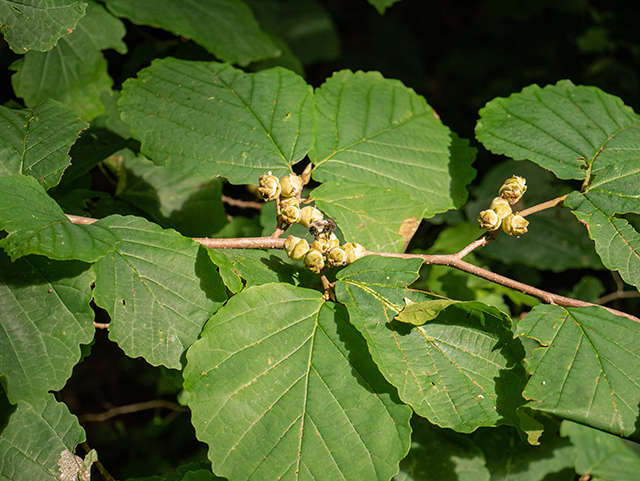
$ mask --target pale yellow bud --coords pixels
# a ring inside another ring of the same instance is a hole
[[[314,222],[319,220],[323,220],[323,213],[315,207],[311,206],[307,206],[300,209],[300,218],[298,223],[307,228]]]
[[[478,222],[481,228],[486,230],[491,231],[497,230],[500,226],[501,220],[498,215],[494,210],[489,209],[481,212],[478,217]]]
[[[495,197],[490,205],[490,209],[494,211],[499,216],[497,217],[501,220],[508,215],[512,213],[512,209],[508,201],[501,197]]]
[[[341,247],[345,252],[347,256],[347,264],[351,264],[363,256],[366,250],[362,245],[355,243],[347,243]]]
[[[328,262],[331,267],[338,266],[346,265],[347,261],[347,255],[345,251],[340,247],[334,247],[329,251],[328,256]]]
[[[304,184],[302,178],[297,175],[297,174],[293,173],[283,177],[280,181],[281,189],[281,196],[286,198],[298,196],[302,191]]]
[[[281,192],[281,186],[279,181],[277,177],[273,176],[270,171],[266,174],[264,174],[260,177],[258,190],[262,196],[265,201],[271,200],[279,196]]]
[[[503,219],[502,226],[504,232],[510,235],[514,236],[518,236],[523,234],[527,232],[527,227],[529,223],[526,219],[519,215],[515,214],[510,214]]]
[[[280,207],[282,219],[289,224],[293,224],[297,222],[300,218],[300,211],[298,199],[293,197],[291,198],[286,198],[281,200]]]
[[[527,189],[526,184],[526,179],[515,175],[509,179],[508,178],[500,189],[499,193],[500,197],[505,199],[512,205],[519,201]]]
[[[291,251],[288,255],[292,260],[297,261],[301,261],[310,249],[308,242],[304,239],[299,239]]]
[[[284,245],[284,249],[288,256],[291,257],[291,254],[295,246],[302,240],[301,238],[290,235],[285,240]]]
[[[305,266],[315,273],[319,273],[323,269],[325,265],[323,255],[318,251],[314,249],[310,249],[304,257],[303,261]]]

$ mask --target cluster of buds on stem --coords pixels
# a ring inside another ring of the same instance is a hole
[[[362,245],[355,243],[347,243],[342,246],[339,245],[339,240],[333,232],[328,233],[319,233],[311,246],[306,240],[294,236],[290,236],[285,240],[284,249],[288,256],[293,260],[298,261],[302,261],[305,267],[316,273],[320,273],[325,267],[329,268],[337,266],[343,266],[351,263],[363,256],[365,249]]]
[[[526,179],[515,175],[505,181],[499,192],[499,197],[494,198],[489,209],[481,212],[478,217],[478,222],[480,227],[488,231],[495,231],[502,227],[503,231],[509,235],[516,236],[526,233],[529,222],[517,213],[512,212],[512,205],[519,201],[526,191]]]

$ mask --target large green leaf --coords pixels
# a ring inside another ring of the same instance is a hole
[[[270,39],[260,28],[251,10],[240,0],[202,0],[183,3],[172,0],[137,0],[133,2],[126,0],[107,0],[107,6],[117,16],[127,18],[136,24],[150,25],[168,30],[177,35],[194,40],[223,61],[245,66],[252,62],[280,55],[279,50]]]
[[[190,464],[182,465],[175,469],[175,471],[168,472],[161,475],[129,478],[125,481],[226,481],[226,478],[220,478],[214,475],[205,463],[192,463]]]
[[[150,364],[180,369],[183,352],[197,339],[204,324],[226,299],[226,292],[221,280],[205,251],[197,242],[183,237],[173,230],[164,230],[157,225],[140,218],[115,215],[101,220],[95,224],[108,227],[119,233],[123,239],[118,244],[115,252],[99,260],[94,266],[96,277],[94,295],[96,304],[108,311],[112,320],[109,327],[110,337],[131,357],[143,356]]]
[[[398,471],[398,463],[408,452],[410,409],[399,402],[394,388],[384,381],[368,354],[364,340],[348,322],[344,307],[323,302],[321,292],[280,284],[269,284],[246,289],[234,297],[207,323],[200,339],[189,349],[184,377],[194,424],[199,439],[209,444],[209,455],[215,472],[231,479],[298,479],[387,480]]]
[[[185,174],[226,177],[233,183],[256,183],[261,175],[269,170],[279,176],[290,173],[292,165],[304,158],[313,143],[314,103],[311,87],[295,74],[280,67],[249,74],[225,64],[213,62],[194,62],[172,59],[154,61],[150,67],[142,70],[137,78],[125,81],[119,103],[123,120],[130,124],[132,135],[142,142],[142,152],[156,163]]]
[[[81,131],[87,128],[87,124],[54,100],[46,100],[30,109],[22,110],[13,110],[0,106],[0,176],[7,176],[15,174],[23,174],[30,175],[41,181],[47,189],[59,184],[63,171],[70,165],[69,151]]]
[[[75,449],[76,445],[85,440],[85,434],[76,417],[71,414],[65,404],[56,402],[53,394],[48,394],[46,398],[33,405],[20,400],[15,407],[9,405],[0,389],[0,426],[4,426],[0,434],[0,481],[60,481],[60,465]]]
[[[585,426],[568,421],[564,421],[561,426],[560,434],[570,438],[572,443],[576,448],[576,456],[575,467],[578,474],[585,477],[580,479],[623,481],[637,481],[640,470],[640,458],[637,453],[628,446],[623,439]]]
[[[100,50],[115,48],[121,53],[126,53],[127,49],[122,39],[126,33],[123,23],[111,15],[100,5],[93,2],[89,2],[86,16],[79,22],[76,30],[68,36],[62,39],[55,48],[47,52],[28,52],[24,57],[13,64],[11,68],[17,71],[12,77],[12,84],[17,96],[23,98],[27,106],[32,106],[48,98],[52,98],[61,102],[69,109],[81,115],[84,119],[89,120],[104,112],[104,107],[100,101],[100,92],[110,89],[113,83],[107,72],[107,63]]]
[[[14,405],[19,399],[32,403],[40,401],[49,390],[59,391],[64,385],[81,356],[79,344],[88,344],[93,337],[94,330],[93,323],[94,314],[89,305],[92,296],[91,285],[93,278],[90,265],[74,261],[63,262],[50,260],[41,256],[24,257],[12,263],[6,254],[0,252],[0,304],[4,313],[0,317],[0,372],[4,377],[3,382],[9,399]]]
[[[492,426],[504,422],[517,424],[515,410],[523,401],[519,395],[524,384],[524,373],[520,367],[520,361],[524,355],[521,344],[512,337],[510,319],[497,309],[478,302],[455,302],[448,307],[439,305],[431,317],[415,313],[416,309],[429,309],[435,306],[428,295],[405,288],[417,277],[420,259],[407,260],[368,256],[343,269],[338,275],[335,295],[347,306],[351,321],[364,336],[374,360],[387,379],[398,388],[401,399],[411,405],[418,414],[428,418],[432,423],[461,432],[470,432],[481,426]],[[415,301],[428,301],[407,306],[402,318],[408,321],[409,311],[413,310],[413,316],[424,316],[417,327],[393,320],[407,305],[406,298]]]
[[[480,118],[476,127],[476,138],[495,154],[504,154],[518,160],[529,159],[550,170],[560,179],[584,179],[611,164],[630,159],[638,158],[640,154],[640,117],[619,98],[606,93],[595,87],[575,86],[570,80],[563,80],[554,85],[548,85],[543,88],[533,85],[526,87],[519,93],[515,93],[507,98],[497,98],[489,102],[480,112]]]
[[[18,175],[0,178],[0,229],[7,231],[9,235],[0,241],[0,245],[14,260],[28,254],[39,254],[58,260],[77,260],[92,262],[114,250],[116,244],[120,239],[117,233],[101,225],[76,225],[71,222],[52,198],[48,196],[41,184],[31,176]]]
[[[450,158],[451,132],[440,121],[436,114],[423,98],[397,80],[384,79],[378,72],[354,72],[343,70],[335,74],[316,90],[316,143],[309,155],[316,167],[313,176],[318,181],[339,181],[360,182],[376,187],[404,192],[426,205],[428,217],[456,206],[452,186]]]
[[[533,350],[533,358],[529,360],[529,370],[532,375],[523,394],[533,409],[551,413],[563,418],[583,423],[619,435],[628,436],[634,432],[640,403],[640,335],[640,324],[623,317],[618,317],[599,307],[570,308],[542,305],[534,308],[517,326],[516,334],[537,340],[543,346]]]
[[[210,259],[218,266],[220,274],[227,288],[233,293],[237,293],[245,287],[270,283],[285,282],[296,285],[295,278],[296,271],[292,264],[283,262],[281,258],[263,250],[241,249],[207,249]]]
[[[0,31],[4,36],[11,49],[18,54],[22,54],[29,50],[47,51],[51,49],[61,37],[69,34],[73,30],[80,19],[84,16],[87,4],[83,2],[74,0],[24,0],[18,1],[0,0]]]
[[[371,251],[403,252],[419,225],[425,210],[424,204],[413,200],[406,194],[402,192],[378,188],[354,182],[326,182],[312,191],[311,195],[318,208],[330,217],[334,218],[347,241],[360,243]]]
[[[479,256],[492,258],[508,264],[523,264],[541,270],[551,270],[556,272],[579,268],[602,269],[602,264],[594,248],[593,244],[584,233],[584,229],[574,217],[569,209],[558,207],[538,212],[527,217],[530,223],[526,234],[519,237],[508,236],[501,232],[494,241],[476,252]],[[573,186],[556,178],[552,173],[529,161],[507,161],[496,166],[483,177],[482,181],[475,189],[475,200],[468,203],[465,207],[468,219],[472,219],[478,236],[482,231],[478,229],[475,221],[480,211],[488,209],[492,199],[496,197],[502,184],[514,174],[525,178],[528,186],[527,191],[520,202],[514,206],[514,210],[521,210],[550,200],[573,190]],[[451,250],[446,253],[456,252]]]
[[[595,179],[584,193],[573,192],[563,203],[572,208],[577,218],[588,228],[590,238],[595,241],[596,249],[606,267],[612,270],[617,270],[625,281],[640,288],[640,235],[626,219],[618,218],[614,215],[633,212],[640,213],[640,159],[636,158],[607,166]]]

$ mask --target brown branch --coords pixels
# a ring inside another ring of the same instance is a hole
[[[246,237],[244,238],[194,238],[192,239],[207,247],[217,249],[282,249],[284,245],[285,239],[270,237]]]
[[[561,205],[568,195],[569,194],[556,198],[546,202],[541,203],[523,210],[518,214],[523,217],[534,213]]]
[[[263,206],[265,202],[251,201],[235,199],[222,194],[222,202],[231,206],[238,207],[244,209],[253,209],[260,210]]]
[[[605,304],[614,300],[620,299],[640,297],[640,292],[636,291],[617,291],[604,296],[603,296],[594,301],[598,304]]]
[[[111,418],[119,415],[132,413],[151,409],[164,408],[176,411],[184,412],[189,411],[189,407],[182,406],[176,403],[164,400],[154,400],[145,402],[116,407],[99,414],[87,414],[79,416],[80,421],[85,422],[103,422]]]

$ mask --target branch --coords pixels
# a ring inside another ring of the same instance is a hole
[[[123,414],[127,414],[151,409],[162,408],[170,409],[174,411],[179,411],[184,412],[189,411],[189,407],[182,406],[176,403],[164,400],[154,400],[145,402],[115,407],[99,414],[87,414],[79,416],[79,419],[84,422],[103,422],[113,417]]]

